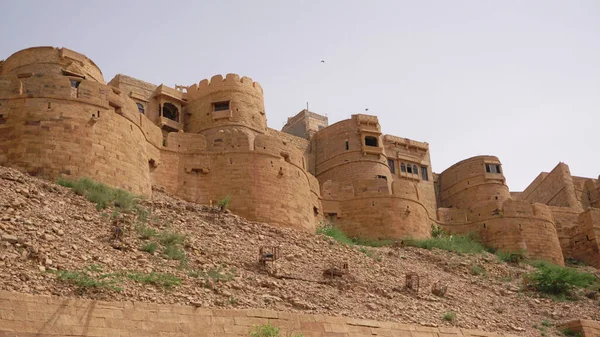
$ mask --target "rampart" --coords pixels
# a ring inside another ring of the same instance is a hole
[[[285,336],[293,336],[299,334],[318,337],[333,336],[345,337],[356,336],[415,336],[448,337],[476,336],[485,337],[499,337],[503,335],[483,331],[442,327],[438,328],[389,322],[318,315],[308,315],[259,309],[236,310],[226,309],[212,309],[184,306],[136,302],[110,302],[40,296],[6,292],[0,292],[0,336],[40,337],[61,336],[127,336],[131,337],[155,335],[168,336],[248,336],[255,326],[268,324],[281,328],[280,333]]]
[[[305,109],[290,119],[280,132],[267,127],[262,87],[251,79],[234,74],[217,75],[188,87],[156,85],[120,74],[106,84],[99,68],[86,56],[65,48],[35,47],[17,52],[0,63],[0,164],[52,179],[87,177],[143,195],[150,195],[153,183],[186,200],[208,204],[230,197],[229,207],[232,211],[250,219],[308,231],[324,220],[335,223],[350,236],[374,239],[430,237],[432,224],[439,224],[453,233],[477,232],[488,245],[505,250],[527,250],[532,257],[543,258],[561,264],[563,257],[583,259],[592,265],[600,263],[597,250],[600,198],[600,183],[595,179],[571,176],[568,165],[561,163],[549,173],[541,173],[524,192],[509,192],[499,158],[492,156],[478,156],[460,161],[438,175],[432,171],[429,143],[383,134],[377,116],[361,114],[328,126],[328,118]]]
[[[0,78],[0,113],[2,121],[0,125],[0,164],[12,166],[36,175],[41,175],[53,178],[63,175],[76,177],[87,176],[103,182],[119,186],[138,194],[149,195],[151,191],[148,170],[149,156],[146,143],[160,145],[160,137],[156,133],[158,129],[138,114],[135,105],[116,89],[104,85],[100,71],[85,57],[65,49],[43,48],[32,48],[15,54],[7,59]],[[65,68],[70,71],[63,73],[59,70]],[[85,73],[84,77],[78,77],[80,73]],[[74,57],[82,60],[74,62]],[[34,62],[44,62],[39,66]],[[24,75],[19,72],[27,70]]]
[[[507,186],[505,180],[499,159],[493,156],[477,156],[459,162],[439,174],[440,197],[441,207],[465,209],[492,201],[503,201],[510,198],[510,194]]]
[[[542,173],[524,190],[519,199],[529,202],[538,202],[552,206],[567,207],[582,210],[581,204],[578,199],[570,172],[568,167],[565,163],[560,163],[549,173]]]

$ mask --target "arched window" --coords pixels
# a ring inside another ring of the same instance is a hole
[[[143,104],[139,103],[136,103],[136,104],[138,108],[139,113],[140,113],[144,114],[145,112],[145,110]]]
[[[406,172],[406,167],[405,163],[401,163],[401,172]]]
[[[163,117],[170,119],[174,121],[178,122],[178,110],[176,106],[171,103],[168,103],[168,102],[163,105],[162,112]]]
[[[378,141],[376,137],[370,136],[366,136],[365,139],[365,145],[367,146],[378,147]]]

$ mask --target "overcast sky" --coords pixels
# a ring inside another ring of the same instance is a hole
[[[439,173],[458,161],[481,154],[497,155],[502,162],[510,190],[523,190],[541,171],[551,171],[559,161],[566,162],[574,175],[598,178],[600,170],[600,1],[552,0],[444,1],[324,1],[129,1],[20,1],[3,1],[0,25],[0,60],[23,48],[41,45],[65,47],[84,53],[100,67],[107,82],[119,72],[156,84],[189,85],[216,74],[236,73],[254,78],[264,87],[267,118],[270,127],[280,130],[287,118],[309,105],[311,111],[328,115],[330,124],[364,111],[378,116],[383,132],[429,143],[433,170]]]

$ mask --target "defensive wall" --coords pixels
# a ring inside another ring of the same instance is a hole
[[[61,175],[81,177],[85,176],[126,189],[137,194],[150,195],[151,187],[148,166],[149,148],[160,146],[160,135],[155,132],[159,130],[138,114],[135,104],[124,96],[118,89],[106,86],[100,70],[85,56],[63,48],[39,47],[24,50],[14,54],[5,61],[0,78],[0,164],[14,167],[33,174],[55,178]]]
[[[406,165],[401,152],[418,153],[417,148],[408,140],[382,135],[377,117],[357,114],[350,119],[338,122],[315,133],[311,140],[311,152],[308,156],[314,156],[314,171],[320,183],[324,214],[327,219],[335,223],[351,237],[359,237],[373,239],[401,238],[406,237],[425,238],[430,236],[430,226],[435,220],[435,198],[432,181],[422,183],[418,172],[409,176],[399,168]],[[429,169],[428,148],[421,146],[421,153],[416,159],[411,157],[412,162],[426,162],[426,169]]]
[[[258,309],[237,310],[200,308],[191,306],[165,305],[137,302],[111,302],[21,294],[1,291],[0,296],[0,336],[12,337],[16,335],[24,337],[77,336],[127,336],[131,337],[155,335],[166,336],[216,336],[223,337],[248,336],[255,326],[268,324],[280,328],[281,336],[294,336],[298,334],[317,337],[389,336],[438,337],[453,337],[472,336],[489,337],[514,336],[460,328],[428,327],[399,323],[318,315],[309,315]]]
[[[527,250],[531,256],[562,264],[563,257],[582,259],[591,264],[600,265],[598,254],[600,183],[595,179],[572,176],[567,165],[560,162],[551,172],[541,174],[522,192],[509,192],[499,158],[492,156],[478,156],[458,162],[438,175],[432,171],[429,144],[382,133],[377,116],[358,114],[328,126],[328,118],[305,109],[289,119],[281,132],[267,127],[262,86],[250,78],[233,74],[217,75],[190,86],[155,85],[119,73],[107,85],[99,68],[86,56],[65,48],[36,47],[19,51],[0,63],[0,164],[52,179],[87,177],[146,196],[151,195],[151,186],[155,184],[184,199],[200,203],[216,202],[229,196],[232,211],[250,219],[310,231],[323,221],[333,222],[350,236],[374,239],[430,237],[431,224],[439,224],[452,233],[476,233],[490,246],[505,250]]]
[[[42,175],[52,179],[62,176],[70,178],[87,177],[146,196],[150,195],[152,182],[185,199],[206,204],[231,196],[230,210],[250,219],[312,231],[320,216],[319,186],[316,178],[308,173],[302,141],[290,142],[289,135],[267,130],[261,89],[259,84],[246,77],[230,74],[224,77],[219,75],[182,90],[154,85],[119,74],[107,86],[98,67],[85,56],[64,48],[40,47],[17,52],[3,62],[0,77],[0,164],[14,167],[35,175]]]
[[[548,260],[564,266],[564,260],[551,209],[547,205],[512,199],[507,187],[499,159],[492,156],[478,156],[461,161],[439,174],[440,203],[445,206],[438,209],[438,219],[445,229],[451,233],[461,234],[474,233],[488,246],[505,251],[526,251],[531,258]]]

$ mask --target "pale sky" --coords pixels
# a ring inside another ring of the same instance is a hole
[[[309,105],[311,111],[327,115],[331,124],[366,110],[378,117],[384,133],[429,142],[433,171],[440,172],[458,161],[481,154],[497,155],[502,162],[508,185],[512,191],[522,190],[542,171],[550,171],[560,161],[567,163],[574,175],[598,178],[600,169],[600,1],[555,0],[389,1],[288,1],[284,0],[220,1],[3,1],[0,7],[0,60],[19,50],[38,45],[66,47],[87,55],[100,67],[107,82],[118,72],[156,84],[189,85],[216,74],[237,73],[260,82],[264,90],[267,117],[270,128],[281,129],[287,118]]]

